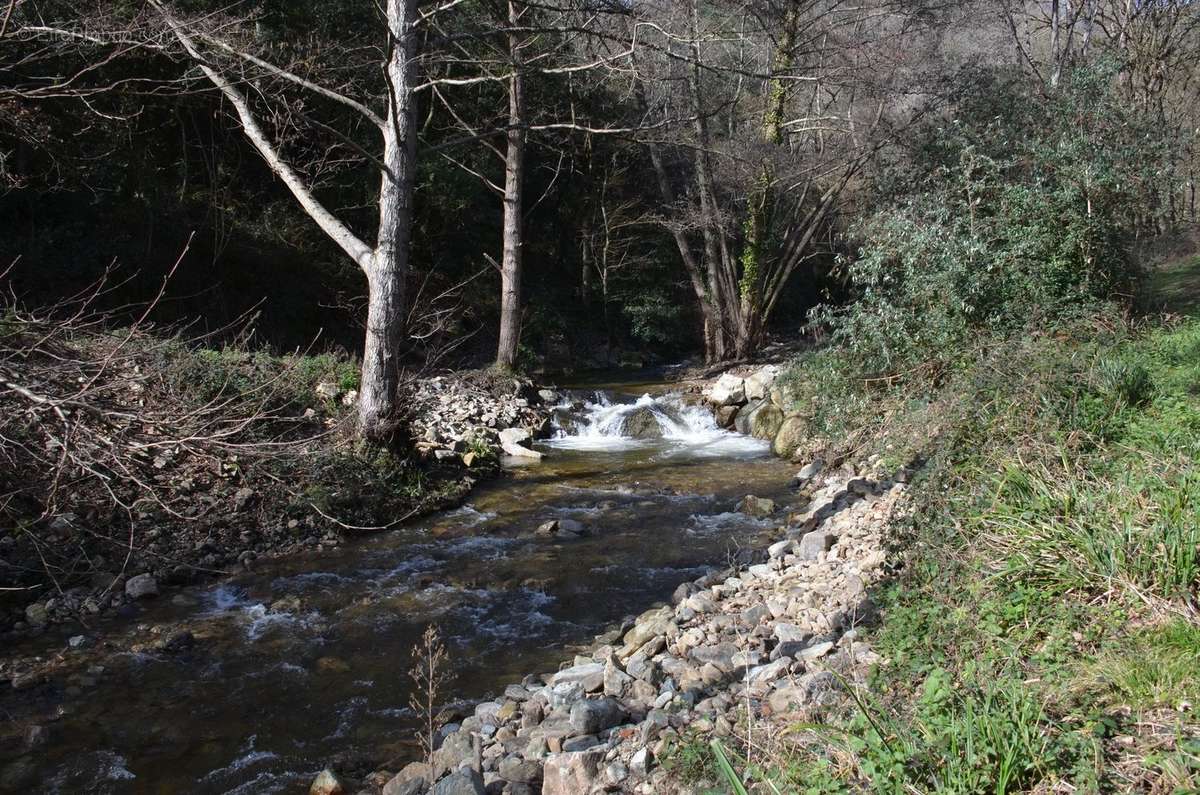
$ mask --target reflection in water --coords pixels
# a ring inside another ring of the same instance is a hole
[[[437,622],[450,649],[455,679],[446,692],[465,700],[481,698],[530,672],[554,670],[575,646],[670,595],[675,586],[723,563],[732,548],[749,546],[771,524],[733,511],[745,493],[782,498],[791,470],[768,456],[765,443],[720,430],[707,412],[673,397],[588,395],[579,410],[560,409],[560,434],[542,446],[547,455],[541,465],[519,469],[476,489],[470,504],[418,524],[308,557],[266,564],[253,572],[150,605],[130,622],[108,621],[96,634],[144,638],[137,625],[185,626],[197,636],[196,647],[181,653],[126,654],[86,660],[103,664],[99,686],[54,690],[49,708],[64,711],[53,744],[22,758],[0,748],[0,765],[21,764],[36,766],[39,792],[295,792],[331,760],[394,761],[412,753],[406,670],[412,645],[428,623]],[[533,531],[549,519],[581,521],[589,534],[567,542],[536,537]],[[640,439],[625,435],[628,418],[641,413]],[[49,706],[14,705],[14,712]]]

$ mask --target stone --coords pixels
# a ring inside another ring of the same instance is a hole
[[[130,578],[125,585],[125,592],[127,597],[134,600],[142,599],[159,595],[159,589],[157,580],[151,575],[147,573],[143,573]]]
[[[584,692],[596,692],[604,687],[605,663],[587,663],[562,670],[553,675],[551,685],[560,685],[566,683],[577,683],[581,685]]]
[[[797,553],[799,557],[805,560],[817,560],[821,554],[830,550],[837,541],[837,535],[821,530],[815,530],[804,535],[800,540]]]
[[[636,650],[648,641],[657,636],[665,636],[673,624],[670,608],[665,607],[654,611],[649,611],[641,616],[637,624],[625,634],[624,639],[627,648],[630,648],[631,652]]]
[[[457,769],[463,762],[474,757],[474,751],[469,733],[465,731],[457,731],[446,736],[440,747],[432,755],[432,769],[430,778],[435,779],[445,772]]]
[[[741,618],[744,623],[752,627],[756,626],[764,620],[770,617],[770,611],[765,604],[756,604],[743,611]]]
[[[590,792],[599,775],[599,767],[604,759],[604,752],[599,750],[587,750],[589,751],[560,753],[552,754],[546,758],[543,770],[543,784],[542,795],[584,795]]]
[[[756,518],[764,518],[768,517],[774,513],[776,509],[776,504],[773,500],[752,495],[747,495],[737,504],[737,511]]]
[[[772,559],[781,558],[794,551],[795,543],[794,539],[785,539],[768,546],[768,556]]]
[[[733,671],[735,667],[733,657],[738,653],[738,649],[733,643],[725,642],[718,644],[698,647],[692,650],[690,655],[693,659],[702,664],[710,664],[723,673],[728,673]]]
[[[773,681],[783,676],[788,672],[791,662],[790,658],[780,658],[773,662],[756,666],[748,670],[747,675],[747,681],[752,683]]]
[[[411,762],[384,785],[381,795],[419,795],[425,792],[428,781],[432,773],[429,765],[421,762]]]
[[[628,437],[636,439],[657,439],[664,435],[655,412],[647,407],[640,407],[625,415],[622,420],[622,435]]]
[[[604,730],[620,724],[627,716],[617,700],[608,696],[594,699],[586,699],[576,702],[571,708],[569,721],[572,732],[576,735],[596,734]]]
[[[343,795],[344,789],[341,783],[333,772],[328,769],[323,769],[316,777],[311,784],[309,790],[309,795]]]
[[[619,761],[614,761],[605,767],[604,775],[606,783],[614,787],[618,787],[629,775],[628,769]]]
[[[725,428],[729,428],[733,426],[736,420],[740,407],[736,405],[719,406],[715,412],[715,418],[719,427]]]
[[[629,763],[629,769],[632,774],[639,777],[645,777],[648,773],[650,769],[652,757],[649,748],[643,747],[633,754]]]
[[[719,378],[711,388],[709,392],[709,401],[716,406],[739,404],[746,402],[746,394],[744,378],[727,373]]]
[[[172,653],[184,651],[192,648],[195,644],[195,638],[192,632],[185,629],[176,629],[154,643],[154,648],[159,651]]]
[[[829,641],[818,643],[806,648],[800,652],[801,659],[808,660],[817,659],[829,653],[834,647],[834,643]]]
[[[619,698],[624,696],[632,684],[634,678],[621,669],[614,658],[610,657],[605,664],[603,678],[603,691],[605,695]]]
[[[502,450],[507,454],[514,457],[541,460],[543,454],[523,446],[522,443],[528,440],[533,436],[529,430],[522,428],[507,428],[500,431],[498,435]]]
[[[817,458],[804,466],[797,474],[796,478],[800,481],[805,482],[813,478],[823,470],[825,463],[823,459]]]
[[[749,435],[759,439],[770,441],[774,440],[785,419],[783,412],[773,404],[768,401],[763,401],[748,417]]]
[[[25,610],[26,619],[32,626],[45,626],[49,621],[49,611],[44,603],[34,603],[27,606]]]
[[[521,783],[532,783],[540,779],[542,775],[542,766],[536,762],[524,760],[515,755],[506,757],[500,761],[497,769],[500,777],[507,781]]]
[[[314,391],[316,396],[324,400],[334,401],[340,396],[341,392],[340,387],[335,383],[328,380],[318,383]]]
[[[744,388],[747,399],[761,400],[769,397],[771,388],[778,376],[779,368],[772,365],[768,365],[744,378]]]
[[[553,389],[543,388],[538,390],[537,394],[540,401],[544,404],[551,405],[555,405],[559,403],[561,399],[559,393]]]
[[[431,789],[428,795],[486,795],[486,792],[483,779],[480,773],[471,769],[459,769],[439,781]]]
[[[560,750],[564,752],[574,752],[587,750],[601,745],[601,741],[595,734],[589,734],[567,739],[562,741]]]
[[[783,458],[790,458],[805,440],[807,429],[807,423],[801,416],[796,416],[785,417],[772,444],[773,453]]]

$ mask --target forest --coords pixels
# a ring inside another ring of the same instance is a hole
[[[1179,0],[0,0],[0,639],[0,792],[546,793],[837,793],[1191,792],[1200,789],[1200,380],[1200,252],[1195,183],[1200,162],[1200,7]]]

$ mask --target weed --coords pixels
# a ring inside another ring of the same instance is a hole
[[[418,740],[422,748],[426,762],[430,761],[435,748],[436,734],[441,725],[437,705],[440,691],[450,678],[446,668],[448,657],[436,625],[428,625],[412,652],[412,665],[408,674],[415,688],[408,702],[420,721]]]

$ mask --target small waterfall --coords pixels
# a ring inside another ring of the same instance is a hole
[[[687,403],[679,393],[671,393],[655,396],[646,393],[635,399],[631,395],[623,400],[610,393],[599,391],[582,396],[577,395],[554,409],[554,436],[548,443],[551,447],[580,450],[622,450],[662,446],[666,455],[688,452],[695,455],[712,456],[749,457],[765,454],[769,447],[765,442],[721,429],[710,411],[705,406]]]

